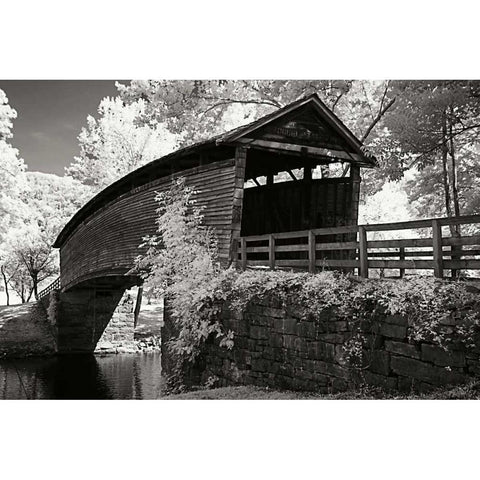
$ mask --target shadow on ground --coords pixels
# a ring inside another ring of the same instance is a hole
[[[6,355],[12,356],[35,355],[43,355],[55,353],[55,343],[53,331],[47,319],[47,315],[43,306],[39,303],[28,303],[26,304],[0,307],[0,357]]]

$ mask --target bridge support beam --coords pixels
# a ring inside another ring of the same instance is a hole
[[[83,353],[102,352],[109,353],[126,351],[133,348],[134,336],[134,312],[137,288],[127,289],[120,287],[110,289],[80,288],[59,294],[58,299],[59,303],[55,321],[55,327],[57,334],[57,353]]]

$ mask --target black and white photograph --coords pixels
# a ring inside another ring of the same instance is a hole
[[[378,1],[332,3],[242,2],[91,2],[69,4],[48,0],[2,5],[0,36],[0,309],[0,473],[3,478],[128,478],[153,475],[168,478],[383,478],[467,478],[474,474],[480,393],[480,71],[477,65],[477,17],[468,2],[409,2],[392,6]]]
[[[134,80],[130,81],[2,81],[2,278],[0,394],[3,399],[156,399],[172,395],[182,399],[417,398],[478,398],[480,365],[480,205],[480,80]]]

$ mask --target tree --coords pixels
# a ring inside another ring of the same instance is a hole
[[[197,142],[234,127],[247,123],[275,110],[306,94],[317,92],[331,105],[336,103],[350,88],[350,81],[322,81],[244,80],[200,80],[166,81],[133,81],[128,85],[116,84],[121,97],[127,104],[143,100],[145,104],[145,110],[138,120],[141,124],[154,126],[160,124],[165,124],[169,130],[179,136],[179,147]]]
[[[6,249],[9,258],[11,279],[10,283],[14,285],[17,292],[24,299],[29,299],[32,291],[37,299],[40,284],[58,273],[58,254],[52,248],[55,238],[68,220],[85,202],[91,195],[91,190],[72,178],[36,172],[27,172],[28,189],[24,191],[21,198],[24,205],[23,223],[15,228],[10,229]]]
[[[25,172],[26,166],[23,161],[18,155],[18,150],[14,148],[8,141],[13,135],[13,120],[17,117],[17,113],[8,103],[8,99],[4,91],[0,90],[0,183],[1,187],[0,192],[0,267],[8,304],[9,302],[9,289],[10,271],[12,267],[6,242],[9,235],[10,230],[21,223],[22,215],[24,211],[20,196],[26,186]]]
[[[98,108],[99,119],[89,116],[87,120],[87,126],[83,128],[78,138],[80,146],[80,154],[66,170],[66,174],[98,191],[140,166],[171,151],[175,144],[175,138],[161,125],[138,125],[135,120],[145,114],[145,101],[139,100],[126,105],[120,98],[103,98]]]
[[[5,260],[0,266],[0,270],[2,277],[3,282],[3,286],[6,296],[6,306],[10,305],[10,301],[9,286],[13,276],[16,271],[14,268],[12,273],[10,270],[10,266]]]
[[[393,84],[392,89],[398,100],[392,114],[384,121],[397,145],[396,156],[403,169],[415,167],[420,173],[415,181],[408,184],[413,200],[421,200],[422,196],[429,204],[427,209],[418,205],[423,211],[450,216],[459,216],[468,204],[462,190],[471,190],[470,183],[475,181],[474,176],[470,174],[465,175],[467,169],[475,169],[480,129],[480,81],[398,81]],[[444,201],[439,201],[440,192]]]
[[[6,233],[10,227],[19,221],[19,217],[21,213],[21,206],[19,200],[20,194],[25,186],[25,179],[24,174],[26,167],[23,160],[18,157],[18,150],[13,147],[7,140],[13,136],[12,130],[13,126],[13,121],[17,115],[15,110],[9,106],[8,99],[3,91],[0,89],[0,183],[1,187],[0,192],[0,264],[2,257],[1,244]]]
[[[22,303],[26,303],[29,302],[34,291],[31,277],[28,272],[25,266],[14,257],[13,260],[4,267],[7,276],[9,276],[8,283],[20,298]]]

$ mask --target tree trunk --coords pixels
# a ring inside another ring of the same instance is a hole
[[[21,283],[21,289],[20,293],[22,304],[26,303],[25,294],[25,285],[23,281]]]
[[[451,162],[451,184],[452,188],[454,212],[455,216],[460,216],[460,212],[458,192],[458,183],[457,166],[455,154],[453,131],[453,109],[450,105],[450,116],[448,120],[449,147],[449,151]],[[455,246],[451,246],[451,260],[457,260],[461,258],[461,247]],[[460,237],[460,226],[455,224],[451,230],[453,236]],[[451,274],[452,278],[457,278],[458,274],[457,270],[452,269]]]
[[[5,272],[4,267],[2,264],[1,269],[2,275],[4,283],[6,296],[6,305],[9,306],[9,296],[8,281]]]
[[[448,141],[447,134],[447,123],[446,114],[444,111],[442,122],[442,175],[444,191],[445,202],[446,212],[448,217],[453,217],[451,205],[450,187],[448,167],[448,157],[449,151],[447,141]],[[453,235],[455,234],[455,230],[453,226],[450,226],[451,234]]]
[[[33,286],[34,299],[38,301],[38,273],[36,272],[32,272],[31,275]]]
[[[457,163],[455,153],[453,130],[452,120],[450,118],[449,125],[449,143],[450,147],[449,151],[451,159],[452,171],[452,184],[453,200],[455,216],[460,216],[460,212],[458,190],[458,180]],[[452,106],[450,107],[451,114],[453,112]]]

